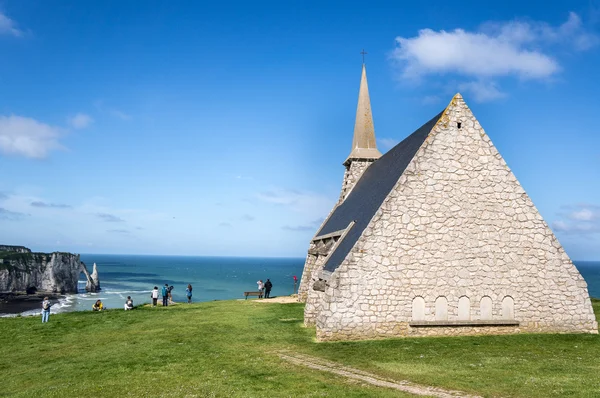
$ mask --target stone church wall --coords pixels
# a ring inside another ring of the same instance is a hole
[[[298,302],[306,302],[309,288],[312,282],[311,281],[314,270],[315,271],[317,256],[310,254],[310,251],[315,248],[315,243],[311,242],[309,246],[309,253],[306,258],[305,263],[302,274],[300,284],[298,291]]]
[[[322,308],[324,292],[313,289],[314,283],[318,281],[319,272],[322,270],[327,256],[318,256],[316,260],[314,269],[311,277],[309,281],[304,313],[304,326],[315,326],[316,318]]]
[[[597,327],[586,284],[558,241],[462,99],[457,95],[365,230],[348,256],[329,279],[319,307],[312,303],[311,311],[316,312],[317,339],[322,340],[347,340],[398,336],[492,334],[528,332],[578,332],[597,333]],[[484,323],[510,319],[518,321],[518,325],[489,326]],[[440,323],[434,327],[412,327],[409,323],[415,320]],[[481,325],[461,326],[451,325],[461,319],[466,322],[483,321]]]

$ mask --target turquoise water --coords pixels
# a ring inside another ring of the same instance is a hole
[[[574,261],[574,263],[581,274],[586,281],[588,285],[588,290],[591,297],[598,298],[600,299],[600,262],[582,261]]]
[[[88,310],[97,299],[101,299],[108,308],[122,308],[127,296],[132,296],[135,304],[150,303],[150,293],[154,286],[162,287],[166,283],[175,287],[172,292],[174,302],[186,302],[185,289],[189,283],[193,288],[193,302],[244,298],[243,291],[257,291],[257,282],[260,278],[265,282],[268,277],[273,284],[272,296],[291,295],[294,288],[293,276],[301,277],[304,262],[304,258],[263,258],[217,257],[119,255],[104,255],[82,254],[81,259],[91,271],[94,261],[97,265],[102,291],[93,294],[84,293],[69,296],[62,310]],[[80,291],[85,291],[85,281],[82,275],[79,282]]]
[[[185,289],[188,283],[193,285],[193,302],[233,299],[243,299],[243,291],[255,291],[257,287],[256,282],[261,278],[264,282],[268,277],[273,283],[272,296],[283,296],[292,294],[294,290],[293,276],[297,275],[299,283],[304,263],[304,258],[263,258],[160,256],[81,254],[81,258],[90,270],[94,261],[97,265],[102,289],[99,293],[82,293],[69,295],[53,308],[57,312],[88,310],[97,299],[101,299],[107,308],[122,308],[127,296],[132,296],[135,305],[150,302],[150,292],[154,286],[162,287],[165,283],[174,286],[173,295],[174,302],[186,302]],[[575,261],[575,264],[588,284],[588,288],[591,296],[600,298],[600,262],[591,262]],[[85,292],[85,282],[82,275],[79,282],[80,291]],[[39,314],[39,310],[25,312],[25,315]]]

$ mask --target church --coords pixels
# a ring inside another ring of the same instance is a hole
[[[340,198],[310,242],[298,296],[299,301],[305,302],[305,326],[315,326],[317,341],[370,339],[409,336],[437,336],[524,333],[599,333],[586,283],[461,96],[456,93],[447,107],[382,156],[377,148],[365,67],[363,63],[352,146],[349,156],[343,163],[345,169]]]

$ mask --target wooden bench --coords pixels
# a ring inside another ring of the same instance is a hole
[[[248,291],[244,292],[244,294],[246,300],[248,296],[256,296],[258,297],[263,296],[264,293],[259,291]]]

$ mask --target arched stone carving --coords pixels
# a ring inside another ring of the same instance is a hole
[[[514,307],[514,300],[511,296],[507,296],[503,298],[502,303],[502,318],[505,319],[510,320],[514,320],[515,318]]]
[[[485,296],[481,299],[480,306],[480,319],[483,320],[492,320],[493,318],[492,304],[492,300],[489,296]]]
[[[470,300],[467,296],[463,296],[459,298],[458,305],[458,320],[469,320],[471,319],[470,310]]]
[[[415,321],[420,321],[425,320],[425,301],[423,297],[418,296],[413,299],[412,306],[412,320]]]
[[[448,319],[448,302],[446,298],[446,297],[441,296],[436,299],[435,306],[435,320],[438,321],[447,321]]]

